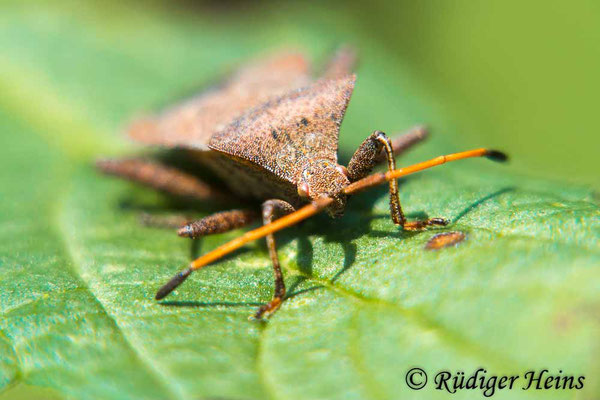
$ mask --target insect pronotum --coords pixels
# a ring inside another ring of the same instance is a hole
[[[286,289],[276,249],[274,233],[324,210],[334,217],[342,216],[348,196],[386,182],[389,186],[391,219],[404,230],[421,230],[436,226],[445,226],[448,222],[441,217],[409,222],[403,213],[398,194],[397,179],[434,166],[466,158],[485,157],[497,161],[506,161],[506,154],[495,150],[478,149],[442,156],[397,170],[394,157],[426,137],[425,128],[417,127],[392,141],[382,131],[375,131],[359,146],[346,167],[337,163],[337,146],[339,129],[355,83],[355,75],[351,74],[354,57],[349,49],[342,49],[335,54],[318,79],[313,79],[308,72],[308,64],[301,55],[286,54],[264,59],[241,68],[220,87],[196,96],[153,117],[145,118],[134,123],[128,132],[131,137],[143,143],[185,149],[196,159],[220,177],[226,189],[215,189],[195,176],[165,165],[140,159],[106,160],[96,163],[102,171],[144,184],[171,194],[205,200],[231,198],[262,201],[262,227],[252,230],[196,259],[185,269],[177,274],[157,292],[156,299],[160,300],[169,294],[193,272],[215,261],[251,241],[265,237],[274,272],[275,284],[272,300],[258,309],[253,317],[259,319],[268,317],[278,310],[285,297]],[[194,238],[227,231],[247,225],[261,215],[250,208],[224,211],[185,224],[178,229],[179,236]],[[387,162],[387,172],[368,175],[379,162]]]

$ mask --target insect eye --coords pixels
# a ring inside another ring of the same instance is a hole
[[[298,195],[303,198],[308,198],[309,196],[309,185],[303,182],[298,187]]]

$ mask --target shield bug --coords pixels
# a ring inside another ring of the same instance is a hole
[[[138,120],[129,128],[129,136],[142,143],[188,150],[197,161],[214,172],[228,189],[228,193],[216,190],[195,176],[161,164],[138,159],[110,160],[100,161],[96,164],[102,171],[141,183],[168,193],[202,199],[223,198],[227,196],[262,202],[262,227],[252,230],[193,261],[187,268],[177,274],[156,293],[156,300],[164,298],[195,271],[251,241],[265,237],[274,272],[275,284],[272,300],[258,309],[254,315],[256,319],[269,317],[279,308],[285,298],[286,290],[277,254],[274,233],[324,210],[334,218],[342,215],[349,195],[385,182],[389,183],[390,209],[392,221],[404,230],[419,230],[448,224],[442,217],[418,221],[408,221],[403,213],[398,194],[397,178],[450,161],[481,156],[503,162],[507,156],[495,150],[479,149],[442,156],[401,169],[396,169],[394,157],[425,137],[424,129],[416,128],[392,141],[382,131],[375,131],[361,144],[345,167],[337,163],[338,132],[355,84],[355,75],[351,73],[354,56],[348,49],[341,49],[331,60],[320,77],[312,78],[308,64],[300,54],[282,54],[246,65],[220,86],[191,98],[155,116]],[[237,209],[217,213],[184,225],[178,231],[179,236],[193,238],[227,231],[247,225],[261,215],[252,209]],[[387,172],[369,175],[372,169],[380,162],[387,162]]]

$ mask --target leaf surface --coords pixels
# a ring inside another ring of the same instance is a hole
[[[249,322],[247,317],[272,295],[272,273],[264,243],[256,243],[194,275],[169,300],[171,305],[159,305],[152,299],[157,288],[192,257],[193,245],[170,232],[140,226],[139,213],[144,207],[168,213],[171,203],[167,198],[97,174],[90,166],[94,157],[134,152],[121,141],[119,130],[138,109],[149,109],[211,81],[220,70],[258,51],[258,42],[271,46],[295,39],[296,29],[310,36],[327,30],[316,21],[294,25],[293,18],[276,14],[268,18],[286,18],[292,28],[277,39],[276,23],[257,34],[253,22],[232,26],[219,19],[127,3],[111,5],[103,19],[93,15],[106,10],[101,4],[24,5],[9,1],[0,15],[0,45],[8,56],[0,60],[0,288],[0,398],[26,398],[41,394],[49,398],[234,398],[239,399],[448,397],[447,393],[433,390],[431,382],[423,392],[409,391],[403,377],[408,369],[417,365],[431,374],[443,370],[470,372],[481,366],[494,374],[522,374],[531,369],[586,376],[586,396],[598,395],[599,322],[600,212],[597,195],[587,189],[521,177],[483,160],[470,160],[415,175],[401,182],[401,200],[409,216],[442,216],[453,220],[449,228],[415,234],[399,232],[389,219],[385,187],[353,197],[343,219],[331,220],[322,214],[276,237],[290,297],[267,325]],[[341,131],[342,149],[348,154],[374,127],[391,130],[430,120],[441,127],[449,118],[434,111],[415,79],[395,59],[367,58],[358,74],[357,88]],[[463,149],[448,135],[434,135],[433,140],[399,161],[400,165]],[[462,230],[468,238],[457,247],[425,251],[425,243],[438,231]],[[350,35],[371,55],[383,51],[373,39],[359,37],[339,27],[326,32],[330,44]],[[239,231],[202,239],[197,252],[205,252],[238,235]],[[575,391],[554,391],[552,398],[573,398]],[[524,397],[543,397],[547,392],[517,390]],[[517,391],[501,391],[495,398],[511,398]],[[309,51],[323,55],[326,45],[316,46]],[[456,398],[472,398],[472,392],[460,391]]]

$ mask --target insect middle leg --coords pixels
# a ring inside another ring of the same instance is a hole
[[[266,238],[267,245],[270,257],[272,262],[274,275],[274,293],[272,299],[269,303],[262,305],[257,311],[254,316],[255,320],[269,317],[278,310],[282,303],[286,293],[286,289],[277,253],[275,240],[273,234],[268,234]],[[294,207],[285,201],[276,199],[264,201],[262,208],[263,220],[264,225],[271,223],[276,217],[280,217],[295,211]]]
[[[378,158],[383,149],[385,153],[389,171],[396,169],[392,141],[388,138],[386,134],[380,131],[376,131],[362,143],[354,154],[349,163],[347,168],[349,181],[354,182],[368,175],[373,168],[378,163]],[[394,223],[401,226],[404,230],[421,230],[431,226],[443,226],[447,225],[447,221],[442,218],[432,218],[420,221],[407,221],[400,204],[397,181],[394,179],[389,182],[390,202],[390,207],[391,217]]]

